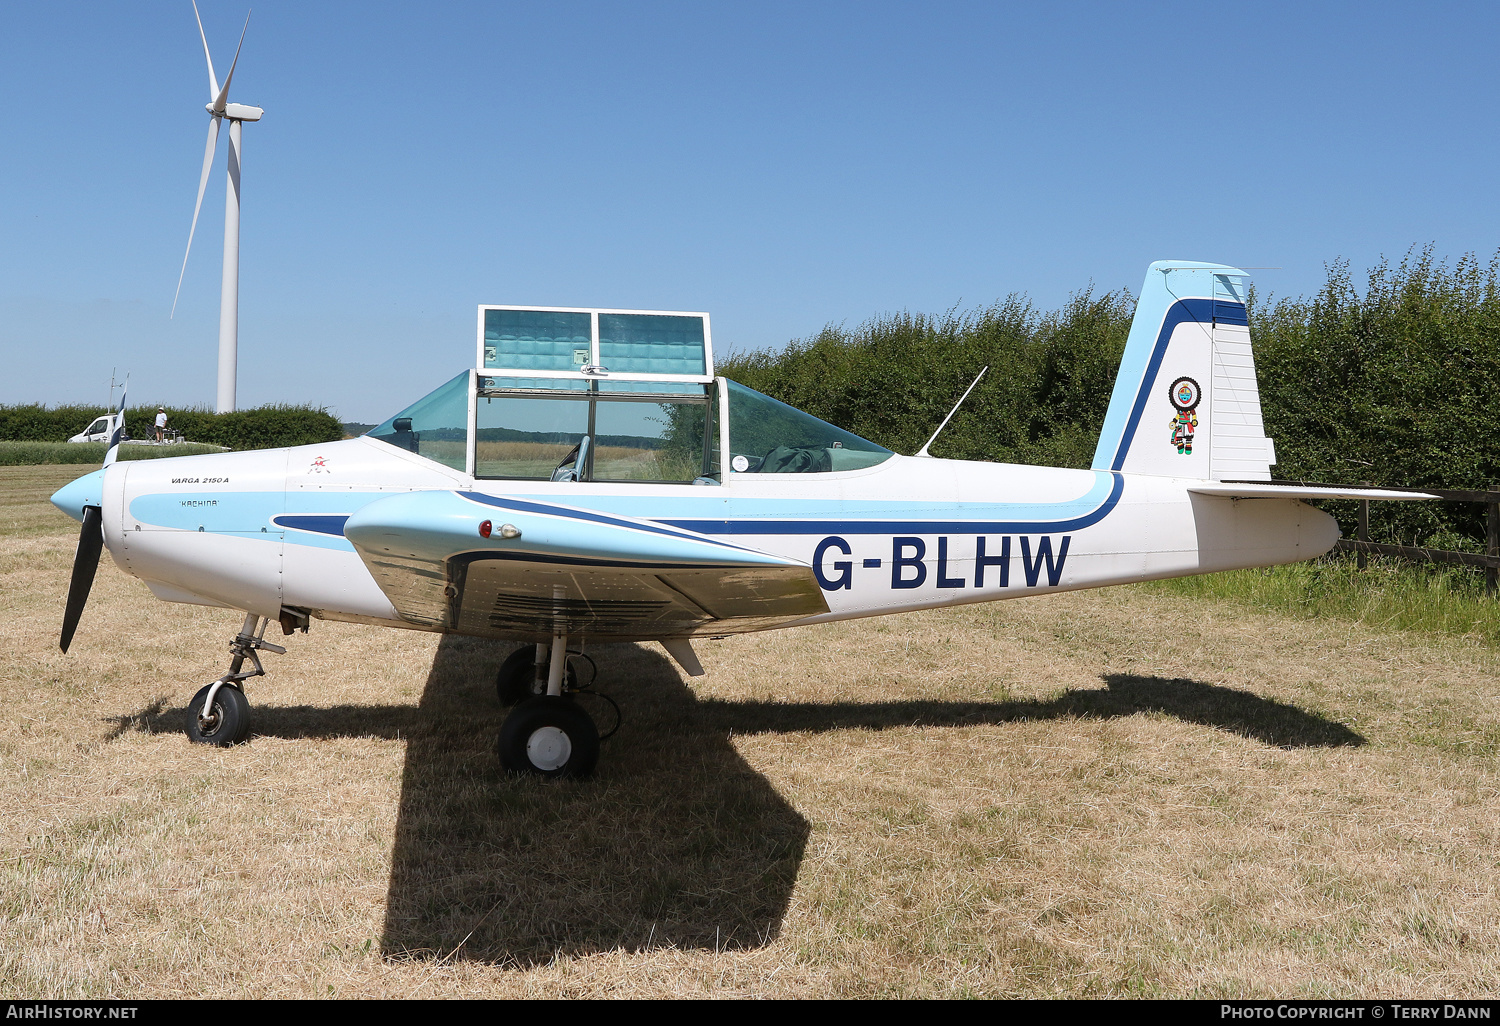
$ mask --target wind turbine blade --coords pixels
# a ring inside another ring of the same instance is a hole
[[[243,40],[248,27],[249,14],[247,12],[247,19],[229,72],[214,102],[214,111],[220,114],[224,111],[231,83],[239,54],[243,44]]]
[[[211,117],[201,176],[192,224],[182,267],[172,309],[169,320],[175,315],[175,306],[178,300],[192,241],[215,154],[217,137],[221,120],[217,117]]]
[[[208,46],[195,0],[193,0],[193,5],[204,49],[207,62],[210,81],[210,102],[213,102],[218,95],[220,90],[213,66]]]

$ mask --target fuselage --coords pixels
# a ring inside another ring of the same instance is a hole
[[[344,534],[344,524],[369,504],[405,492],[445,492],[497,497],[564,511],[585,511],[655,523],[810,566],[829,611],[780,625],[833,620],[1305,560],[1328,551],[1340,534],[1333,518],[1296,500],[1194,495],[1191,479],[897,456],[865,469],[823,473],[731,473],[723,485],[477,479],[371,437],[321,445],[116,463],[61,490],[53,502],[76,519],[87,504],[102,504],[105,544],[116,564],[164,600],[226,606],[274,618],[286,607],[323,618],[432,630],[401,615]]]

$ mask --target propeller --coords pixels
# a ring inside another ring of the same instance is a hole
[[[87,506],[83,508],[84,518],[74,562],[60,639],[60,647],[63,653],[67,652],[79,622],[96,574],[103,546],[102,519],[102,509],[96,506]]]
[[[60,647],[63,653],[67,652],[75,633],[92,587],[103,550],[102,507],[94,505],[83,506],[84,516],[73,566],[60,639]],[[104,462],[106,468],[117,460],[120,444],[125,434],[125,390],[122,390],[120,405]]]
[[[196,227],[214,159],[221,120],[225,116],[228,94],[245,34],[248,28],[248,16],[229,72],[221,87],[217,79],[199,13],[194,0],[193,5],[206,57],[210,89],[210,102],[205,106],[211,117],[193,219],[172,308],[169,319],[174,317]]]

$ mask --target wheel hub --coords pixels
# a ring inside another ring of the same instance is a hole
[[[545,772],[554,771],[566,765],[572,753],[572,744],[566,733],[555,726],[546,726],[535,730],[528,739],[526,749],[528,759],[536,769]]]

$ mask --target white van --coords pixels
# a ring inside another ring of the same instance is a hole
[[[100,416],[87,427],[84,431],[69,438],[68,442],[73,443],[96,442],[108,442],[114,429],[115,420],[123,414]]]

